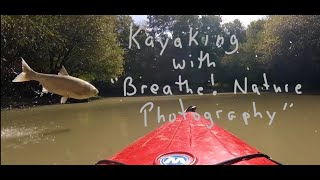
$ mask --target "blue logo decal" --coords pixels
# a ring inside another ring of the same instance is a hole
[[[169,154],[171,155],[163,156],[160,160],[160,164],[163,165],[186,165],[190,163],[190,159],[189,156],[181,154]]]

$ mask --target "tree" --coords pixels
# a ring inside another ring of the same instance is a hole
[[[116,16],[63,16],[59,15],[51,16],[29,16],[25,15],[21,16],[1,16],[1,69],[2,85],[6,84],[9,89],[12,87],[11,82],[15,75],[13,72],[17,72],[21,71],[21,57],[23,57],[34,70],[46,73],[57,73],[60,69],[63,64],[71,75],[90,81],[104,81],[109,79],[113,76],[121,75],[123,71],[123,56],[124,52],[120,46],[116,32]],[[8,89],[1,90],[8,92]]]
[[[296,15],[286,16],[282,15],[280,16],[270,16],[266,23],[264,32],[258,48],[260,53],[263,54],[261,61],[268,65],[273,75],[273,78],[283,83],[291,83],[303,82],[305,86],[314,87],[319,87],[319,83],[316,83],[316,79],[314,77],[320,77],[320,15]]]
[[[257,83],[262,81],[261,76],[263,70],[266,70],[262,64],[258,59],[260,58],[261,54],[258,53],[257,46],[261,40],[261,36],[264,29],[265,20],[258,20],[250,23],[245,32],[238,30],[238,35],[240,31],[241,32],[240,36],[239,36],[242,42],[239,46],[238,52],[231,56],[223,56],[223,65],[225,72],[224,71],[225,77],[225,81],[229,83],[233,83],[234,79],[241,79],[244,77],[248,77],[249,83]],[[237,34],[237,30],[230,30],[232,31]],[[235,24],[241,24],[239,21]]]
[[[31,61],[30,64],[37,69],[52,73],[56,72],[64,65],[77,75],[87,74],[89,80],[98,79],[105,79],[114,74],[118,75],[122,73],[122,69],[123,53],[117,41],[117,36],[115,36],[115,17],[111,16],[2,16],[2,50],[2,59],[10,53],[16,56],[24,56],[27,61]],[[88,67],[94,67],[94,72],[88,73]],[[16,47],[15,50],[11,48]],[[18,61],[21,59],[17,57]]]
[[[158,42],[155,48],[156,58],[158,70],[159,74],[161,68],[161,78],[155,78],[168,84],[174,84],[180,74],[184,79],[188,79],[191,85],[196,86],[202,84],[206,84],[210,78],[210,73],[216,72],[215,67],[206,68],[206,61],[200,70],[198,67],[199,63],[198,59],[201,50],[204,54],[208,53],[210,56],[210,61],[219,64],[220,58],[224,52],[223,50],[216,47],[214,42],[217,34],[221,34],[222,30],[221,24],[221,17],[212,15],[208,16],[188,15],[173,15],[165,16],[151,15],[148,16],[149,22],[149,27],[151,30],[151,35],[158,40],[161,39],[164,43],[168,37],[171,40],[166,47],[165,53],[160,56],[159,53],[162,50]],[[189,39],[191,27],[193,36],[198,31],[196,38],[198,45],[193,44],[189,47]],[[178,63],[182,64],[183,60],[185,61],[186,65],[184,69],[174,69],[173,64],[173,58]],[[174,45],[174,41],[178,38],[181,40],[182,48],[176,47]],[[205,45],[204,39],[208,34],[208,44]],[[193,61],[194,67],[189,66],[191,61]]]

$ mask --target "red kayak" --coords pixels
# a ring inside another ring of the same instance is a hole
[[[273,160],[268,156],[259,152],[258,150],[252,147],[229,132],[215,124],[209,129],[210,122],[201,116],[199,120],[194,119],[195,106],[191,106],[186,111],[186,119],[181,115],[178,116],[174,122],[168,122],[157,129],[142,137],[126,148],[109,159],[100,161],[96,165],[279,165],[281,164]]]

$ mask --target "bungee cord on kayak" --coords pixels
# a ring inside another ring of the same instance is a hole
[[[128,165],[117,161],[107,160],[102,160],[98,161],[95,165]]]
[[[254,158],[262,158],[260,157],[266,158],[274,162],[279,165],[283,165],[282,164],[271,159],[268,155],[259,153],[255,153],[257,154],[252,154],[239,157],[238,157],[231,159],[215,164],[213,165],[231,165],[239,162],[242,161],[248,160]]]
[[[282,165],[282,164],[278,162],[271,159],[268,155],[259,153],[255,153],[257,154],[252,154],[239,157],[238,157],[221,162],[213,165],[230,165],[238,163],[241,161],[250,160],[248,159],[257,158],[266,158],[275,163],[278,165]],[[100,160],[94,165],[129,165],[117,161],[107,160]]]

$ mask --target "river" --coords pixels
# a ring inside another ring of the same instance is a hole
[[[106,98],[85,103],[41,106],[22,109],[1,110],[1,164],[46,164],[53,165],[68,164],[72,165],[83,164],[94,164],[98,161],[109,157],[127,146],[135,140],[163,124],[157,122],[157,106],[161,108],[161,114],[165,115],[167,120],[170,113],[177,113],[181,110],[179,102],[179,97],[183,102],[184,106],[197,105],[197,111],[202,115],[206,112],[210,112],[215,123],[271,157],[275,160],[284,164],[320,164],[320,95],[303,95],[264,93],[259,96],[255,94],[237,95],[225,93],[227,94],[209,95],[160,96],[138,97],[124,97]],[[143,105],[148,102],[154,102],[154,107],[147,117],[147,127],[144,126],[144,118],[140,110]],[[247,126],[242,117],[242,112],[248,112],[250,116]],[[263,117],[254,117],[252,102],[255,102],[256,109]],[[230,121],[227,114],[231,111],[235,111],[236,118]],[[270,119],[266,112],[275,112],[273,121],[269,127]],[[217,119],[216,115],[217,110],[222,110]],[[285,102],[287,105],[283,111]]]

